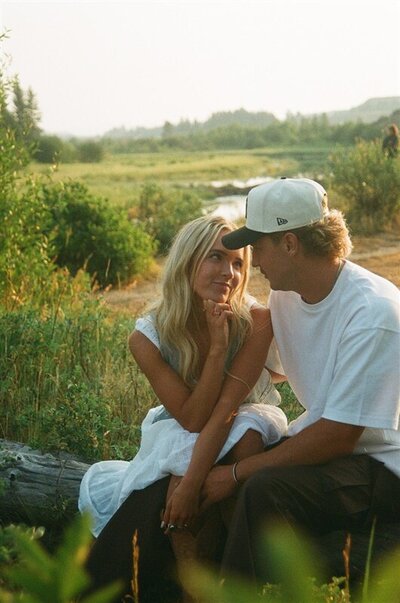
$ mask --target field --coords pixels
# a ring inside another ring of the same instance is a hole
[[[197,188],[205,198],[213,196],[211,183],[215,181],[241,179],[246,180],[250,178],[270,176],[277,177],[281,175],[292,176],[305,172],[316,175],[320,172],[327,159],[329,151],[325,146],[320,148],[295,147],[288,149],[261,149],[245,151],[221,151],[148,153],[109,155],[100,163],[91,164],[85,163],[70,163],[51,167],[35,164],[28,169],[34,173],[51,174],[54,180],[78,179],[86,185],[93,194],[108,198],[110,202],[127,208],[135,205],[142,185],[147,182],[154,181],[163,186],[179,188]]]

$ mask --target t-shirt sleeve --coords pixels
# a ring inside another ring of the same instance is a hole
[[[391,329],[378,326],[347,332],[341,343],[340,350],[330,388],[327,394],[327,402],[322,416],[327,419],[361,426],[392,429],[398,429],[400,403],[399,399],[400,381],[399,371],[392,368],[400,366],[400,345],[398,332]]]
[[[137,318],[135,325],[135,330],[140,332],[144,335],[160,350],[160,342],[158,333],[155,326],[153,318],[149,314],[148,316]]]

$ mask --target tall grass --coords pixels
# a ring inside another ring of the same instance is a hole
[[[145,378],[140,374],[127,349],[127,336],[134,326],[134,318],[112,314],[99,299],[82,294],[75,300],[65,294],[64,298],[54,297],[54,303],[38,306],[32,304],[7,311],[0,309],[0,413],[1,437],[23,442],[45,449],[63,449],[91,460],[105,458],[131,458],[136,452],[140,437],[139,426],[148,409],[154,402],[154,396]]]
[[[123,314],[111,313],[100,300],[90,299],[76,307],[66,308],[63,303],[43,309],[32,307],[0,312],[0,421],[2,438],[24,442],[44,450],[63,450],[91,460],[106,458],[130,459],[136,454],[140,439],[140,425],[149,408],[156,403],[155,395],[130,355],[127,346],[127,337],[134,327],[134,318]],[[284,401],[283,408],[291,419],[298,415],[299,406],[288,385],[279,386]]]

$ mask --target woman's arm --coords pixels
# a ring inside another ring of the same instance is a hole
[[[200,432],[208,420],[219,397],[225,376],[224,371],[225,362],[228,345],[228,321],[231,315],[229,306],[212,302],[207,302],[205,311],[210,338],[210,347],[199,380],[192,391],[181,378],[163,359],[159,350],[147,337],[138,331],[134,331],[129,338],[129,347],[137,363],[149,381],[157,397],[182,427],[192,432]],[[213,311],[218,308],[219,315]]]
[[[257,308],[252,311],[253,321],[253,328],[251,333],[243,346],[236,356],[228,375],[224,382],[221,393],[209,420],[201,432],[198,438],[194,448],[189,468],[167,503],[163,520],[167,524],[183,525],[193,519],[197,511],[201,488],[223,445],[228,435],[237,410],[240,405],[254,386],[261,372],[272,338],[272,329],[269,310],[262,308]]]

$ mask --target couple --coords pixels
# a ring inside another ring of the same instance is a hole
[[[278,520],[317,534],[335,529],[364,527],[377,515],[383,522],[400,520],[399,343],[399,292],[393,284],[345,260],[352,247],[342,214],[328,208],[326,192],[318,183],[305,179],[279,179],[252,189],[247,199],[246,226],[237,230],[223,220],[203,217],[186,226],[177,237],[166,265],[163,299],[150,315],[138,321],[129,342],[133,355],[148,378],[162,405],[150,411],[143,424],[142,459],[106,469],[108,462],[93,466],[83,480],[80,508],[90,508],[100,531],[86,566],[97,587],[121,577],[128,586],[132,573],[132,535],[137,530],[139,546],[139,580],[141,601],[157,600],[152,587],[174,573],[173,539],[190,537],[198,512],[217,502],[235,500],[222,555],[222,575],[242,575],[258,583],[273,580],[267,561],[258,559],[258,544],[263,525]],[[268,311],[246,295],[249,258],[248,244],[253,246],[252,261],[270,281],[271,291]],[[284,374],[305,411],[286,428],[285,416],[275,405],[277,394],[270,380],[282,380]],[[273,337],[279,353],[280,362],[269,348]]]

